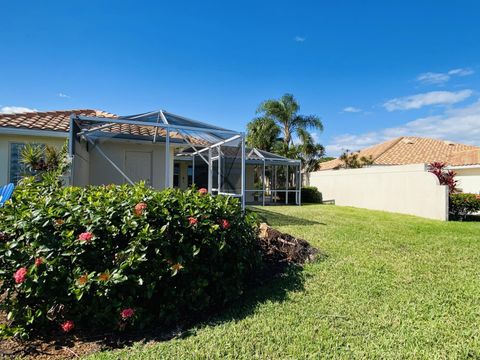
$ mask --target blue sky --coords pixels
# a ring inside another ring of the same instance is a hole
[[[332,156],[345,149],[355,150],[396,136],[407,135],[429,136],[480,145],[480,21],[480,2],[476,1],[284,1],[151,1],[98,1],[1,1],[0,44],[0,111],[11,111],[14,107],[44,110],[82,108],[95,108],[123,115],[161,109],[240,130],[254,117],[256,108],[263,99],[279,97],[286,92],[293,93],[300,103],[302,114],[318,114],[323,120],[326,130],[316,136]]]

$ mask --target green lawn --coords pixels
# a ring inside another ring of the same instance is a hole
[[[270,207],[257,210],[273,225],[281,230],[306,239],[330,255],[326,260],[307,265],[302,273],[293,272],[247,295],[245,299],[208,324],[196,327],[181,339],[145,345],[140,344],[117,351],[94,354],[93,359],[137,358],[142,359],[194,359],[199,358],[226,359],[381,358],[480,358],[480,223],[445,223],[408,216],[342,207],[312,205],[299,207]]]

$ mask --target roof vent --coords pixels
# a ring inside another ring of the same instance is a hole
[[[404,138],[402,141],[403,143],[408,144],[414,144],[414,143],[413,139],[408,138]]]
[[[455,145],[455,143],[451,141],[445,140],[444,142],[446,145],[453,146]]]

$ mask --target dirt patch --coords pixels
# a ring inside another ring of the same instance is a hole
[[[129,346],[138,341],[145,343],[163,341],[181,337],[188,333],[187,329],[195,323],[207,320],[203,319],[192,319],[187,323],[181,324],[175,329],[151,329],[147,331],[124,333],[100,333],[96,334],[79,332],[67,336],[59,331],[44,337],[39,336],[29,341],[22,341],[15,339],[0,339],[0,359],[20,358],[31,359],[54,359],[77,358],[96,352]],[[300,266],[304,264],[326,256],[325,254],[313,247],[306,241],[281,232],[262,222],[259,231],[259,240],[263,261],[265,266],[259,273],[255,274],[255,281],[251,286],[257,286],[280,274],[289,266]],[[8,323],[5,313],[0,312],[0,324]],[[216,315],[212,312],[211,316]]]

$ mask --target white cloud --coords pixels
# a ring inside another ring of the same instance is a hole
[[[0,112],[1,114],[18,113],[33,112],[37,111],[36,109],[24,107],[12,106],[4,106],[0,108]]]
[[[458,69],[453,69],[445,73],[431,72],[426,72],[419,75],[416,80],[424,84],[442,85],[449,81],[452,76],[466,76],[471,75],[475,72],[471,69],[465,68],[456,68]]]
[[[307,39],[305,37],[297,36],[294,38],[294,41],[299,42],[303,42]]]
[[[471,75],[475,72],[471,69],[457,68],[459,69],[454,69],[449,71],[448,73],[449,75],[466,76]]]
[[[417,77],[417,81],[427,84],[442,84],[448,81],[449,81],[450,77],[448,74],[442,73],[427,72],[421,74]]]
[[[463,108],[451,109],[446,111],[440,115],[421,118],[408,122],[403,125],[357,135],[350,134],[346,134],[338,136],[333,139],[332,143],[326,146],[327,155],[338,155],[347,149],[355,151],[401,136],[414,136],[435,138],[449,140],[460,143],[480,145],[480,100],[475,101],[477,102]]]
[[[389,111],[401,110],[418,109],[425,106],[432,105],[448,105],[460,102],[468,98],[474,93],[468,89],[455,92],[445,91],[433,91],[431,92],[418,94],[410,96],[391,99],[384,103],[383,106]]]
[[[62,98],[70,98],[70,96],[66,94],[60,92],[59,94],[58,92],[58,96]]]
[[[348,106],[343,109],[343,112],[354,113],[362,112],[362,110],[358,108],[352,106]]]

